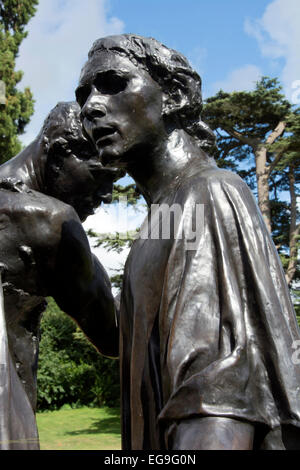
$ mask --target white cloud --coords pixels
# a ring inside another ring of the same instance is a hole
[[[89,0],[84,2],[80,0],[40,0],[37,13],[28,25],[29,36],[22,42],[16,68],[25,71],[21,86],[30,86],[36,101],[35,108],[35,113],[22,140],[24,144],[30,143],[36,136],[40,129],[44,119],[50,110],[55,106],[58,101],[74,100],[74,92],[79,76],[81,68],[87,58],[87,54],[92,44],[97,38],[111,34],[117,34],[123,31],[124,25],[120,19],[108,16],[108,0]]]
[[[134,230],[141,225],[145,218],[147,210],[143,205],[139,204],[137,208],[121,203],[117,204],[106,204],[97,209],[94,215],[88,217],[83,224],[85,230],[92,229],[99,233],[124,232]]]
[[[226,92],[249,90],[254,89],[256,82],[261,78],[262,74],[258,66],[247,64],[232,71],[224,80],[216,82],[212,85],[213,93],[214,94],[221,89]]]
[[[88,217],[86,221],[82,224],[85,230],[91,229],[98,233],[110,233],[132,231],[141,226],[141,225],[145,218],[147,210],[144,205],[140,205],[136,208],[119,203],[119,204],[104,205],[99,208],[94,215]],[[94,237],[89,239],[92,252],[96,255],[109,274],[110,275],[116,274],[116,269],[123,268],[129,252],[129,248],[125,248],[120,254],[114,251],[109,251],[102,247],[94,248],[93,245],[95,241]]]
[[[125,263],[129,253],[130,248],[126,248],[120,253],[113,251],[109,251],[102,247],[97,248],[93,248],[91,239],[90,241],[91,250],[99,260],[105,269],[107,273],[110,277],[119,273],[121,274],[123,272],[118,270],[124,270]],[[114,295],[118,294],[118,289],[114,288],[112,290]]]
[[[245,31],[250,35],[256,38],[258,42],[263,56],[272,59],[284,59],[284,64],[283,71],[280,78],[284,85],[287,97],[291,100],[293,92],[292,84],[296,81],[300,79],[300,62],[299,58],[300,44],[300,4],[299,0],[273,0],[267,7],[263,15],[260,19],[252,20],[248,19],[245,23]]]

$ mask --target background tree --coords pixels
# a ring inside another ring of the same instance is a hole
[[[277,162],[274,166],[276,178],[274,178],[272,183],[274,190],[273,214],[276,216],[276,208],[275,201],[279,204],[277,195],[281,190],[289,192],[290,198],[290,202],[286,210],[287,215],[283,220],[284,227],[280,230],[280,224],[274,224],[274,227],[279,227],[278,233],[273,235],[281,257],[286,273],[286,278],[289,286],[293,279],[299,279],[299,256],[298,258],[300,227],[297,200],[299,195],[300,167],[300,109],[298,108],[286,118],[286,133],[270,147],[270,151],[275,153]],[[287,249],[282,250],[282,246],[289,247],[289,256],[287,256]],[[281,204],[284,204],[282,200]]]
[[[15,71],[15,63],[21,43],[27,35],[25,28],[30,19],[34,16],[38,4],[38,0],[0,0],[0,79],[5,85],[5,101],[0,102],[0,164],[8,160],[17,154],[21,149],[21,144],[18,138],[24,131],[33,113],[34,100],[30,88],[25,88],[23,92],[17,89],[17,85],[21,80],[23,75],[22,71]]]
[[[237,171],[245,180],[257,196],[259,206],[279,252],[286,272],[286,279],[289,285],[299,277],[299,266],[297,260],[299,229],[297,222],[297,185],[299,181],[300,117],[299,109],[294,110],[282,93],[282,88],[277,80],[264,77],[256,85],[254,91],[246,91],[226,93],[221,90],[214,96],[207,99],[204,107],[203,118],[215,132],[217,136],[217,150],[215,156],[219,165]],[[282,197],[284,191],[289,193],[289,201]]]
[[[38,376],[38,410],[57,409],[66,404],[77,406],[87,405],[92,406],[118,406],[120,393],[119,384],[119,372],[118,361],[109,359],[101,356],[84,335],[72,319],[60,310],[52,298],[48,298],[48,307],[42,318]]]

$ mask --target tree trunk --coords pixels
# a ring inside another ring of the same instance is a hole
[[[258,204],[261,211],[267,227],[271,234],[271,215],[269,195],[269,185],[268,178],[269,174],[267,166],[267,149],[265,145],[261,143],[255,151],[256,165],[256,173],[258,196]]]
[[[297,255],[298,247],[297,241],[300,231],[300,223],[297,227],[297,201],[295,187],[295,181],[294,168],[290,165],[289,172],[289,186],[291,201],[291,215],[289,237],[289,263],[286,272],[286,280],[289,286],[292,281],[296,271],[297,265]]]

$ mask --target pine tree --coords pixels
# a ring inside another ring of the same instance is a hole
[[[7,161],[18,153],[21,149],[21,144],[18,138],[24,131],[33,113],[34,100],[30,89],[26,88],[22,91],[18,90],[17,86],[21,80],[23,75],[22,71],[15,71],[15,64],[21,43],[28,33],[25,28],[30,19],[34,16],[38,4],[38,0],[0,0],[0,81],[1,85],[0,108],[0,163]]]
[[[298,255],[299,249],[299,239],[300,233],[299,212],[297,206],[297,200],[299,196],[300,168],[300,109],[298,108],[289,115],[286,120],[286,134],[284,135],[270,147],[270,151],[276,156],[273,164],[277,180],[272,184],[276,185],[276,191],[282,190],[290,192],[290,202],[285,209],[286,215],[282,219],[285,226],[281,230],[281,234],[277,239],[279,242],[279,251],[286,273],[287,284],[291,284],[292,280],[300,278],[300,268]],[[286,255],[287,250],[282,250],[280,246],[284,246],[289,249],[289,256]],[[274,227],[279,226],[274,223]]]
[[[215,132],[217,136],[217,150],[215,156],[219,165],[238,172],[256,194],[261,211],[280,255],[286,272],[286,279],[289,285],[299,276],[299,267],[297,263],[297,250],[300,226],[297,222],[298,215],[296,201],[299,178],[300,138],[300,109],[294,109],[282,93],[282,87],[276,78],[263,77],[257,84],[253,91],[246,91],[226,93],[221,90],[214,96],[207,99],[204,108],[203,119]],[[282,199],[282,191],[288,191],[290,195],[290,202]]]
[[[217,134],[219,148],[227,157],[230,151],[231,158],[241,161],[249,157],[249,152],[255,156],[255,167],[258,202],[267,226],[271,232],[271,221],[268,182],[270,171],[269,164],[273,164],[275,160],[270,162],[269,146],[273,144],[284,132],[286,127],[286,119],[291,111],[291,105],[284,97],[277,79],[271,79],[264,76],[257,84],[255,90],[250,92],[246,91],[226,93],[221,90],[214,96],[207,99],[204,111],[203,118]]]

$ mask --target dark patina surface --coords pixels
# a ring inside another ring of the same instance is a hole
[[[123,449],[212,449],[299,448],[300,402],[300,367],[292,362],[294,340],[299,340],[299,331],[284,274],[274,245],[253,196],[246,184],[235,174],[217,168],[209,153],[214,141],[213,133],[201,120],[201,80],[182,55],[153,40],[134,35],[122,35],[98,39],[90,50],[88,60],[82,70],[76,95],[82,111],[84,129],[96,146],[103,165],[124,168],[134,179],[149,206],[149,219],[142,229],[140,238],[135,241],[126,264],[120,311],[120,358],[121,362]],[[192,249],[186,233],[171,232],[169,237],[153,238],[152,204],[171,206],[176,203],[181,210],[179,228],[195,223],[197,237]],[[197,226],[196,214],[198,205],[203,207],[203,222]]]
[[[53,296],[60,307],[75,320],[98,349],[104,354],[114,357],[118,355],[118,331],[115,322],[114,302],[108,277],[99,261],[92,255],[87,238],[81,223],[103,201],[108,202],[111,198],[112,188],[116,173],[110,169],[104,169],[87,139],[83,136],[77,103],[60,103],[51,111],[38,137],[16,157],[0,167],[0,257],[2,273],[5,318],[1,318],[3,325],[0,334],[0,345],[3,352],[1,360],[0,417],[0,449],[35,449],[39,447],[34,413],[36,409],[36,378],[38,362],[39,328],[41,316],[46,306],[45,296]]]

